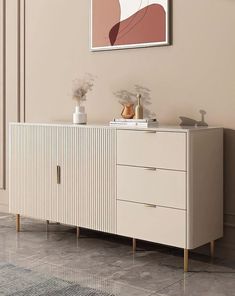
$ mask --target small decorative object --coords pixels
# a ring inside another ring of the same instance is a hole
[[[205,127],[209,125],[205,122],[205,115],[208,113],[204,110],[199,110],[199,112],[201,115],[201,119],[202,120],[198,121],[197,126],[205,126]]]
[[[75,113],[73,115],[73,123],[76,124],[86,124],[87,122],[87,114],[85,112],[85,107],[83,106],[76,106],[75,109]]]
[[[83,104],[82,103],[86,101],[86,97],[87,93],[93,89],[94,83],[94,78],[91,74],[87,74],[83,79],[79,79],[74,81],[73,98],[76,101],[77,105],[75,109],[75,113],[73,115],[73,123],[76,124],[86,124],[87,122],[87,115],[85,111],[85,107],[81,105]]]
[[[143,112],[144,118],[156,118],[156,114],[152,109],[151,107],[152,103],[151,95],[151,91],[148,87],[136,84],[135,86],[134,84],[134,89],[121,89],[117,91],[113,92],[114,96],[118,99],[118,101],[121,105],[129,103],[136,105],[136,94],[141,94],[141,104],[143,108]]]
[[[114,118],[109,124],[111,125],[109,126],[114,126],[118,127],[125,126],[132,127],[147,128],[156,127],[158,126],[158,122],[156,118],[150,118],[152,119],[147,118],[143,119],[132,119]]]
[[[141,104],[141,94],[138,94],[137,97],[137,104],[135,110],[135,119],[143,119],[143,108]]]
[[[91,0],[91,33],[91,50],[95,51],[142,47],[170,45],[171,28],[170,23],[171,0],[115,0]]]
[[[202,120],[198,121],[194,119],[182,116],[179,117],[181,120],[180,126],[192,126],[199,127],[204,126],[202,127],[207,127],[208,125],[205,120],[206,111],[204,110],[199,110],[199,112],[201,115],[201,119]]]
[[[121,116],[125,119],[132,119],[134,116],[135,115],[134,110],[134,104],[132,103],[125,103],[127,104],[122,104],[123,106],[123,110],[121,114]]]

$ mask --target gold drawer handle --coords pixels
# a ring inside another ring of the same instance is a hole
[[[150,208],[156,208],[157,206],[156,205],[146,204],[145,203],[145,207]]]
[[[146,133],[152,134],[156,134],[158,132],[155,130],[151,130],[149,131],[143,131]]]
[[[145,170],[150,171],[157,171],[157,168],[145,168]]]

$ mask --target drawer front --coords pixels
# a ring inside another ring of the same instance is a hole
[[[117,229],[118,234],[139,239],[145,240],[168,245],[184,248],[186,247],[186,211],[159,207],[153,208],[146,205],[122,201],[118,201]]]
[[[121,200],[125,200],[156,205],[162,206],[182,209],[186,209],[186,172],[180,171],[176,171],[164,170],[160,169],[154,170],[141,167],[120,166],[120,164],[117,168],[117,198]]]
[[[117,133],[117,160],[118,164],[152,167],[180,170],[186,171],[186,134],[184,133],[165,132],[143,131],[119,130]]]

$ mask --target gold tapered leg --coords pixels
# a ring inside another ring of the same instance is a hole
[[[80,227],[77,227],[77,238],[81,237],[80,236]]]
[[[210,244],[210,254],[212,258],[214,258],[215,252],[215,241],[211,241]]]
[[[188,264],[189,250],[188,249],[184,249],[184,272],[188,272]]]
[[[20,232],[20,216],[18,213],[16,216],[16,231],[19,232]]]
[[[136,240],[137,239],[133,238],[132,247],[133,245],[133,253],[137,252],[136,251]]]

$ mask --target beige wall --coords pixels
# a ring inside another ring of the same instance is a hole
[[[181,115],[200,120],[199,110],[203,109],[207,111],[206,120],[210,125],[220,125],[226,128],[225,137],[225,206],[226,236],[223,243],[234,244],[235,206],[235,38],[234,30],[235,26],[235,2],[231,0],[193,0],[173,1],[173,46],[157,48],[136,49],[93,53],[89,51],[89,0],[26,0],[25,17],[26,30],[25,49],[26,56],[25,65],[25,97],[21,88],[21,102],[25,101],[25,113],[26,121],[33,122],[71,121],[74,104],[71,98],[72,80],[88,72],[97,76],[94,91],[88,95],[88,101],[86,105],[90,122],[106,122],[120,114],[121,107],[113,93],[123,89],[133,91],[136,84],[149,88],[151,92],[152,103],[151,108],[156,114],[161,124],[178,124]],[[21,17],[21,32],[23,32],[23,11]],[[14,6],[16,1],[8,0]],[[20,48],[23,50],[23,41]],[[21,81],[23,86],[23,78],[22,74]],[[10,110],[15,107],[9,106]]]
[[[6,164],[6,170],[3,162],[0,165],[0,184],[1,182],[0,191],[0,211],[8,211],[8,168],[7,164],[8,160],[8,121],[18,121],[18,112],[19,108],[18,99],[19,99],[18,92],[18,62],[17,57],[18,53],[17,22],[17,0],[0,0],[0,14],[1,16],[0,20],[1,24],[0,27],[1,31],[0,38],[0,46],[6,48],[6,70],[4,74],[5,78],[4,80],[2,75],[0,75],[0,123],[0,158],[4,155]],[[0,70],[3,74],[3,63],[0,57]],[[3,94],[3,90],[4,86],[6,90],[5,97]],[[5,27],[5,33],[3,33],[3,27]],[[1,48],[0,52],[1,56],[3,52]],[[3,38],[5,34],[6,38]],[[4,18],[5,20],[3,25]]]
[[[4,188],[4,139],[5,119],[4,121],[5,107],[5,68],[4,64],[5,52],[5,47],[3,41],[5,40],[4,33],[5,22],[4,17],[4,12],[5,8],[3,4],[3,0],[0,0],[0,41],[1,39],[0,46],[0,189]]]
[[[231,128],[235,128],[234,112],[235,108],[235,57],[234,53],[235,45],[235,37],[234,33],[235,21],[234,15],[235,3],[231,0],[194,0],[174,1],[174,16],[173,27],[174,31],[173,46],[167,47],[91,53],[88,48],[89,38],[89,0],[83,0],[26,0],[26,24],[27,30],[26,51],[27,55],[26,66],[27,87],[26,104],[26,118],[30,121],[70,120],[73,109],[73,103],[70,96],[72,80],[86,72],[90,72],[98,76],[93,94],[89,95],[87,106],[89,117],[92,121],[107,121],[120,113],[120,107],[113,94],[116,90],[125,89],[132,89],[135,84],[146,86],[151,90],[152,108],[162,123],[178,123],[178,116],[183,115],[196,118],[201,118],[198,112],[201,108],[207,111],[206,120],[211,124],[221,125]]]

